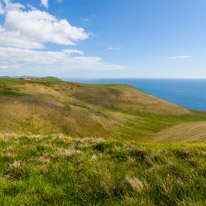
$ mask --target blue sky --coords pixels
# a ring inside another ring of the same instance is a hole
[[[0,76],[5,75],[18,76],[23,75],[46,76],[52,75],[61,77],[76,78],[150,78],[206,78],[206,0],[200,0],[101,0],[20,0],[14,1],[4,0],[0,0]]]

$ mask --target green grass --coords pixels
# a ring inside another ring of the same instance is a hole
[[[24,80],[9,78],[1,78],[0,76],[0,83],[5,83],[13,85],[16,85],[21,84],[21,85],[25,83],[25,81]]]
[[[134,140],[134,136],[138,137],[137,141],[148,141],[154,139],[151,137],[156,136],[158,136],[158,133],[165,129],[167,129],[173,126],[178,125],[182,123],[186,123],[191,124],[197,122],[205,121],[206,123],[206,112],[196,111],[191,111],[191,113],[182,115],[159,114],[146,113],[128,112],[125,113],[128,114],[138,117],[135,119],[127,121],[126,126],[131,129],[129,131],[129,129],[122,134],[122,139],[128,139]],[[205,136],[206,136],[206,132],[205,131]]]
[[[128,143],[119,141],[96,139],[79,139],[60,136],[39,136],[33,137],[5,136],[1,136],[0,141],[0,205],[110,205],[120,205],[124,206],[131,205],[146,205],[150,206],[155,205],[185,205],[196,205],[200,206],[206,204],[206,163],[205,159],[206,151],[206,144],[174,144]]]
[[[57,83],[62,81],[62,80],[56,77],[45,77],[43,78],[37,79],[34,81],[39,82],[44,82]]]
[[[18,96],[21,94],[15,91],[9,90],[2,88],[0,88],[0,96]]]

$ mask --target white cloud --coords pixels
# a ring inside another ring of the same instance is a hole
[[[72,49],[65,49],[67,50],[62,50],[64,53],[69,54],[76,54],[83,55],[84,54],[83,51]]]
[[[48,0],[41,0],[41,4],[47,8],[48,8]]]
[[[170,57],[170,59],[181,59],[192,58],[192,56],[177,56],[173,57]]]
[[[48,43],[47,42],[65,45],[75,45],[75,41],[82,40],[88,38],[88,34],[84,30],[84,29],[72,26],[70,24],[66,19],[58,20],[53,16],[44,11],[36,10],[25,11],[19,10],[14,10],[7,12],[5,19],[5,28],[10,31],[17,31],[23,36],[25,36],[33,41],[44,43]]]
[[[54,67],[62,70],[75,69],[99,70],[109,70],[122,69],[126,69],[126,67],[105,63],[102,62],[101,58],[97,57],[77,56],[73,56],[70,54],[78,54],[82,55],[83,53],[82,51],[76,50],[49,51],[37,51],[29,49],[24,49],[8,47],[0,47],[0,60],[7,60],[9,67],[14,67],[11,65],[20,65],[22,68],[26,65],[30,65],[30,67],[34,69],[40,66],[41,64],[42,68],[46,68],[55,68]]]
[[[6,69],[10,67],[6,65],[0,65],[0,69]]]
[[[64,1],[62,0],[57,0],[58,3],[62,3]]]
[[[108,50],[120,50],[120,48],[118,48],[108,47]]]
[[[3,0],[3,2],[4,2],[6,6],[5,7],[5,11],[13,10],[24,9],[25,7],[25,6],[19,3],[12,3],[11,0]]]
[[[27,4],[27,7],[32,10],[36,10],[37,8],[30,4]]]
[[[66,46],[75,45],[77,41],[86,39],[90,36],[81,28],[73,26],[65,19],[59,20],[54,16],[44,11],[40,11],[28,3],[26,8],[24,5],[17,3],[13,3],[9,0],[3,0],[4,4],[1,4],[2,0],[0,0],[0,14],[2,14],[5,21],[3,24],[0,24],[0,61],[6,63],[0,64],[0,69],[3,69],[11,71],[17,71],[39,70],[37,71],[45,70],[49,72],[50,70],[57,71],[65,71],[71,69],[101,70],[126,69],[126,67],[105,63],[98,57],[84,56],[84,52],[76,49],[66,49],[59,51],[48,51],[45,44],[48,43],[64,45]],[[42,1],[43,6],[47,6],[47,1]],[[41,49],[39,50],[33,50],[35,49]]]
[[[10,46],[20,48],[28,48],[26,49],[33,48],[35,49],[40,48],[44,48],[44,45],[41,43],[34,41],[31,40],[17,31],[9,31],[4,28],[0,26],[0,44],[6,46]]]

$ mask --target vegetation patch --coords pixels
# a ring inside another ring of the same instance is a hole
[[[47,77],[45,78],[31,78],[31,80],[27,80],[0,78],[0,129],[2,133],[37,134],[43,135],[48,134],[57,134],[61,133],[69,136],[78,137],[101,137],[106,139],[111,138],[127,141],[146,142],[206,142],[206,112],[196,111],[192,111],[161,99],[152,96],[142,92],[136,88],[126,85],[90,85],[70,82],[66,82],[54,77]],[[116,155],[122,156],[123,161],[125,155],[120,153]]]
[[[206,163],[205,159],[206,151],[206,144],[175,144],[127,143],[120,141],[87,138],[83,139],[70,138],[65,136],[11,136],[0,136],[0,205],[110,205],[146,205],[150,206],[155,205],[206,205]]]

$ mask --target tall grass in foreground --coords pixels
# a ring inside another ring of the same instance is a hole
[[[135,144],[116,141],[110,141],[98,139],[76,139],[65,137],[56,136],[46,137],[16,137],[9,136],[0,138],[0,205],[109,205],[146,205],[150,206],[155,205],[206,205],[206,144]]]

